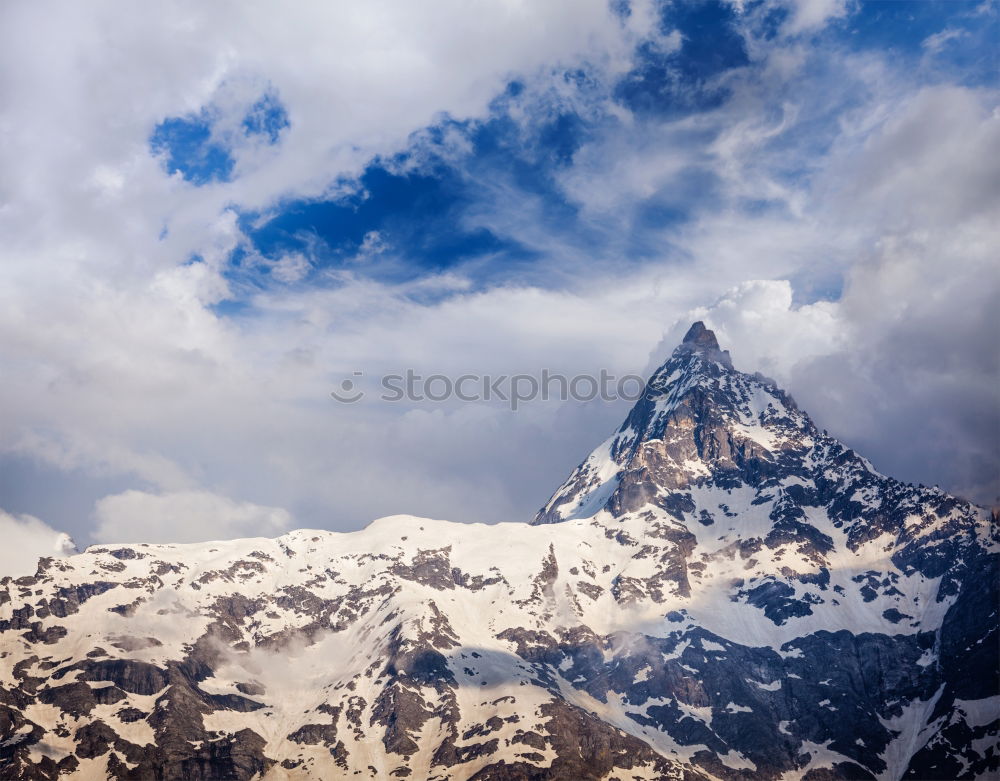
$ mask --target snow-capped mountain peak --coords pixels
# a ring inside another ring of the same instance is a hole
[[[696,321],[692,325],[675,351],[675,355],[686,352],[700,354],[711,360],[716,360],[731,368],[732,364],[731,358],[728,352],[721,349],[715,333],[705,327],[703,321]]]
[[[34,577],[0,579],[0,777],[15,779],[258,779],[399,778],[490,781],[620,779],[760,781],[993,777],[1000,766],[1000,683],[997,668],[1000,551],[995,515],[938,490],[906,485],[881,475],[851,449],[824,435],[770,379],[737,371],[711,331],[697,323],[648,385],[623,425],[573,472],[532,524],[484,526],[394,515],[351,534],[301,530],[280,537],[188,545],[102,545],[64,559],[43,559]]]
[[[549,523],[606,510],[616,515],[636,509],[657,495],[668,496],[670,491],[695,486],[733,487],[740,485],[761,487],[780,473],[803,469],[803,461],[820,438],[810,419],[799,411],[794,401],[770,380],[758,374],[750,375],[735,370],[728,352],[721,349],[714,333],[697,321],[668,360],[650,377],[643,394],[617,432],[596,449],[572,474],[538,514],[535,523]]]

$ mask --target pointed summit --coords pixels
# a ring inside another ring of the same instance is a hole
[[[694,323],[669,359],[648,380],[643,398],[639,399],[618,431],[590,455],[570,476],[538,513],[533,523],[552,523],[606,511],[616,518],[652,504],[678,517],[679,508],[689,506],[691,489],[730,490],[740,488],[765,491],[781,477],[801,470],[818,431],[787,394],[761,375],[749,375],[734,369],[729,353],[721,349],[715,334],[700,321]]]
[[[694,347],[705,349],[719,350],[720,347],[714,332],[706,328],[703,321],[696,321],[689,329],[683,339],[682,343],[690,345]]]
[[[674,354],[696,353],[721,363],[728,367],[732,368],[732,362],[728,351],[721,349],[715,333],[706,327],[703,321],[696,321],[689,329]]]

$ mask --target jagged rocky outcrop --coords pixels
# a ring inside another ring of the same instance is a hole
[[[696,323],[618,430],[577,468],[530,524],[464,525],[404,516],[381,519],[356,534],[299,531],[280,537],[188,545],[99,546],[65,559],[43,559],[35,576],[0,582],[0,777],[15,779],[409,778],[414,779],[724,779],[940,779],[996,777],[1000,763],[1000,684],[998,680],[998,541],[995,515],[936,489],[909,486],[879,475],[865,459],[824,433],[770,379],[737,371],[711,331]]]

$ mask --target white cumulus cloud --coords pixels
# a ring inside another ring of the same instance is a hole
[[[69,555],[77,552],[73,541],[67,533],[57,531],[36,517],[27,514],[15,515],[0,510],[0,537],[3,541],[0,551],[0,577],[10,576],[15,577],[34,574],[40,557],[60,557]]]
[[[290,528],[291,516],[285,509],[238,501],[206,491],[186,491],[157,494],[129,489],[123,493],[107,496],[97,502],[95,513],[98,524],[93,536],[96,540],[109,543],[124,542],[184,543],[254,536],[277,536]]]

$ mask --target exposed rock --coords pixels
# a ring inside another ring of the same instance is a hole
[[[303,530],[273,540],[102,547],[40,566],[35,576],[0,579],[0,658],[9,676],[0,683],[0,778],[259,779],[270,770],[295,778],[760,780],[990,778],[1000,770],[998,638],[1000,545],[997,515],[934,489],[907,486],[877,473],[866,460],[818,429],[770,379],[738,372],[711,332],[699,323],[656,374],[620,429],[577,468],[539,514],[535,525],[465,526],[408,517],[384,519],[354,536]]]

